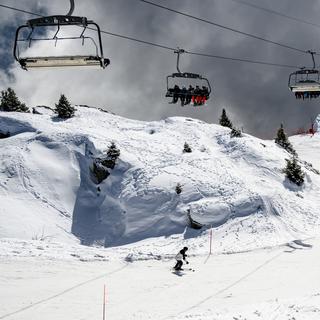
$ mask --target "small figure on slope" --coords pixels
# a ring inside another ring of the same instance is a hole
[[[183,264],[183,260],[187,263],[185,264],[189,264],[189,263],[186,259],[187,255],[186,254],[187,249],[188,251],[188,247],[184,247],[184,248],[180,250],[178,254],[177,254],[175,258],[177,261],[176,265],[174,267],[175,271],[184,270],[181,268]]]

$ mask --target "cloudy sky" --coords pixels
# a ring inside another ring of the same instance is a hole
[[[300,127],[308,127],[312,119],[320,112],[319,100],[307,101],[296,100],[287,87],[288,76],[295,69],[266,66],[222,60],[184,54],[181,58],[180,70],[199,73],[208,78],[212,85],[214,94],[205,107],[197,108],[169,104],[165,96],[167,75],[175,72],[176,57],[172,51],[103,34],[104,55],[111,60],[111,65],[105,70],[76,69],[28,71],[22,70],[13,59],[12,52],[15,29],[33,16],[0,7],[0,89],[5,89],[9,86],[13,87],[22,101],[26,102],[28,106],[43,105],[54,106],[63,92],[72,104],[85,104],[104,108],[125,117],[142,120],[157,120],[172,116],[185,116],[198,118],[210,123],[218,123],[222,108],[226,109],[233,123],[244,131],[263,138],[273,138],[278,127],[282,121],[288,133],[292,133]],[[248,59],[298,66],[311,66],[312,62],[308,55],[247,37],[170,12],[155,7],[136,0],[75,0],[75,8],[74,15],[85,16],[99,24],[102,30],[159,44],[173,48],[180,47],[190,51],[229,57]],[[153,2],[181,11],[236,29],[304,50],[312,49],[320,53],[319,33],[320,27],[301,23],[241,4],[236,0],[155,0]],[[316,0],[245,0],[251,3],[317,24],[320,13],[320,2]],[[43,15],[66,14],[69,9],[69,0],[0,0],[0,3]],[[41,49],[52,50],[63,50],[65,45],[60,42],[55,49],[52,43],[45,42],[40,45]],[[320,65],[320,55],[316,63]]]

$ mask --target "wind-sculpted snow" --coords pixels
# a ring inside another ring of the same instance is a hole
[[[296,187],[286,180],[282,171],[290,155],[271,141],[264,141],[246,134],[239,138],[230,138],[230,129],[188,118],[174,117],[162,121],[144,122],[126,119],[90,108],[78,107],[75,118],[62,121],[49,114],[0,114],[0,125],[16,135],[0,141],[0,237],[14,237],[28,239],[50,238],[90,245],[116,246],[131,243],[148,238],[170,237],[179,234],[187,241],[207,237],[210,226],[215,228],[215,235],[218,239],[214,250],[230,252],[282,244],[294,239],[315,234],[319,229],[320,177],[307,166],[303,166],[306,176],[304,187]],[[109,177],[97,186],[92,174],[93,160],[105,153],[112,141],[120,150],[120,156],[114,169],[109,169]],[[203,225],[202,230],[195,232],[186,227],[189,222],[187,213],[189,209],[192,219]],[[192,153],[182,153],[185,141],[190,145]],[[174,189],[179,182],[182,186],[182,193],[178,195]],[[201,246],[201,240],[194,246]]]
[[[18,134],[28,132],[35,132],[36,130],[32,125],[25,121],[21,121],[13,118],[7,117],[1,114],[0,121],[0,132],[4,134],[9,133],[11,137],[12,136]]]

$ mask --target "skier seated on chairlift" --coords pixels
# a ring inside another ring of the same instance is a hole
[[[320,96],[320,92],[318,91],[314,91],[316,92],[295,92],[295,95],[296,99],[309,99],[318,98]]]
[[[208,97],[209,92],[207,87],[204,86],[203,85],[201,90],[198,85],[197,87],[196,85],[196,89],[194,91],[194,96],[192,97],[192,101],[194,106],[199,106],[205,104],[206,101]]]
[[[208,99],[209,93],[208,87],[204,86],[202,86],[202,96],[206,98],[207,99]]]
[[[185,102],[187,94],[187,90],[185,86],[183,86],[181,91],[180,94],[181,106],[184,106],[185,104]]]
[[[184,248],[179,251],[179,252],[175,257],[175,258],[177,262],[174,268],[177,271],[182,270],[183,260],[187,263],[185,264],[189,264],[189,263],[186,259],[187,255],[186,254],[187,249],[188,251],[188,247],[184,247]]]
[[[194,106],[195,106],[199,105],[199,101],[200,101],[199,97],[201,94],[201,90],[198,85],[197,85],[193,93],[195,94],[192,97],[192,101]]]
[[[179,99],[180,91],[181,91],[179,86],[177,85],[175,85],[173,89],[171,89],[173,93],[173,98],[172,103],[175,103],[173,104],[177,103],[178,99]]]
[[[209,93],[208,88],[206,86],[202,86],[202,87],[201,91],[200,89],[201,95],[197,97],[197,105],[203,105],[205,104],[207,99],[208,99]]]
[[[191,102],[194,90],[194,87],[191,85],[189,85],[189,89],[188,87],[186,96],[185,105],[191,104],[189,103]]]

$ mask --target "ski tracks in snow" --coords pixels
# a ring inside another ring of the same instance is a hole
[[[272,257],[256,267],[255,268],[244,275],[237,280],[231,283],[227,286],[210,295],[191,306],[173,315],[164,317],[162,320],[173,319],[181,315],[199,307],[208,301],[218,296],[227,290],[235,286],[255,273],[264,267],[268,264],[275,260],[279,257],[285,252],[281,250],[282,251],[278,253]]]
[[[23,312],[29,309],[50,301],[63,295],[80,287],[95,281],[119,272],[126,268],[129,264],[127,262],[125,265],[121,267],[110,272],[101,274],[93,278],[87,280],[83,282],[79,283],[60,292],[46,298],[33,303],[25,307],[19,309],[15,311],[8,313],[4,315],[0,315],[0,319],[5,319],[16,314]]]

